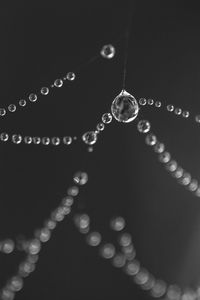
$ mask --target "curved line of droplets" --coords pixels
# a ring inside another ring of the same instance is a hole
[[[195,290],[187,288],[182,291],[178,285],[174,284],[169,285],[164,281],[160,279],[156,279],[146,268],[142,267],[138,259],[136,259],[136,251],[130,233],[125,232],[125,219],[120,216],[111,219],[110,224],[110,228],[119,234],[116,236],[117,244],[103,242],[100,232],[90,230],[90,218],[87,213],[81,214],[74,214],[73,218],[74,222],[80,233],[85,234],[87,245],[98,247],[99,253],[103,258],[111,261],[114,267],[123,269],[126,274],[143,290],[149,292],[152,297],[156,298],[160,298],[164,297],[169,300],[189,300],[200,299],[200,287],[197,286]],[[71,212],[74,199],[79,193],[79,189],[88,182],[88,176],[86,172],[79,171],[75,173],[73,180],[75,184],[70,187],[58,206],[44,222],[42,227],[35,230],[33,238],[29,240],[21,237],[14,240],[8,238],[4,240],[0,241],[0,251],[5,254],[11,254],[14,250],[26,252],[25,259],[19,264],[16,274],[9,279],[1,290],[0,296],[2,300],[13,300],[17,291],[21,291],[24,285],[24,279],[32,273],[35,269],[43,243],[49,241],[53,231],[56,227],[57,223],[65,219]],[[198,181],[194,178],[178,164],[176,160],[172,159],[171,154],[165,149],[165,145],[158,140],[155,134],[150,131],[151,125],[148,120],[139,120],[137,124],[137,128],[140,133],[146,134],[145,141],[147,145],[151,146],[157,155],[159,160],[177,181],[195,195],[200,198],[200,187]],[[48,145],[52,145],[57,146],[62,144],[69,145],[78,138],[69,136],[61,137],[36,137],[26,136],[24,137],[20,134],[11,134],[11,141],[15,144],[19,144],[23,141],[25,144]],[[104,130],[106,124],[111,123],[113,116],[109,113],[104,113],[95,130],[86,132],[82,136],[82,140],[89,146],[88,151],[90,152],[94,149],[90,147],[96,143],[98,134]],[[51,88],[59,88],[63,86],[65,80],[73,81],[76,76],[74,72],[69,72],[61,79],[57,79],[48,87],[42,87],[40,90],[41,95],[47,96]],[[172,112],[177,116],[181,116],[184,118],[190,118],[190,112],[170,104],[166,106],[167,111]],[[115,53],[115,49],[113,45],[109,44],[102,47],[100,53],[103,58],[110,59],[114,57]],[[151,99],[140,98],[138,102],[141,108],[146,105],[153,106],[156,108],[162,108],[162,102]],[[3,131],[0,135],[0,139],[3,143],[9,140],[9,134]],[[31,93],[28,98],[30,102],[35,103],[39,97],[35,94]],[[12,113],[18,109],[15,104],[8,105],[8,111]],[[0,108],[0,117],[6,116],[6,108]],[[25,107],[28,101],[20,99],[19,106]],[[198,123],[200,123],[200,115],[196,115],[194,119]]]

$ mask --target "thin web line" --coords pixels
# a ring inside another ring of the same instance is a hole
[[[130,10],[128,21],[127,29],[125,33],[125,44],[124,57],[123,74],[123,80],[122,89],[125,89],[126,77],[127,73],[127,69],[128,53],[129,43],[131,31],[132,26],[133,14],[133,3],[130,3],[129,12]]]

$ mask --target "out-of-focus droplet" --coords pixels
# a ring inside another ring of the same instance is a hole
[[[52,137],[51,140],[52,145],[55,145],[56,146],[60,144],[60,138],[58,137]]]
[[[42,87],[40,91],[42,95],[48,95],[49,91],[49,88],[47,87]]]
[[[39,240],[40,239],[36,239],[36,238],[28,242],[27,249],[28,253],[33,254],[34,254],[34,255],[39,253],[41,249],[41,244]]]
[[[15,112],[16,110],[16,105],[12,104],[11,103],[8,107],[8,110],[11,112]]]
[[[55,229],[56,226],[56,222],[54,220],[50,219],[49,219],[44,222],[44,226],[51,230]]]
[[[146,291],[148,291],[152,289],[154,285],[156,280],[155,279],[153,276],[154,275],[149,274],[148,279],[145,283],[141,285],[141,288]]]
[[[149,121],[145,120],[140,120],[137,125],[137,128],[140,133],[146,133],[150,131],[151,126]]]
[[[166,165],[166,169],[171,172],[173,172],[177,169],[178,165],[176,161],[174,160],[169,161]]]
[[[181,115],[182,113],[182,109],[180,108],[175,108],[174,113],[177,115]]]
[[[173,112],[174,110],[174,106],[170,104],[168,106],[167,104],[167,109],[169,112]]]
[[[163,143],[157,142],[154,146],[154,148],[153,148],[156,153],[160,153],[164,152],[165,148],[165,147]]]
[[[86,238],[86,240],[88,244],[88,245],[93,246],[98,246],[101,242],[101,236],[99,232],[92,232],[88,234]]]
[[[22,141],[22,136],[18,134],[14,134],[13,136],[12,134],[12,142],[16,144],[20,144]]]
[[[170,300],[180,300],[181,298],[181,290],[179,286],[175,285],[169,285],[167,289],[167,299]]]
[[[162,104],[160,101],[156,101],[155,103],[155,107],[160,108]]]
[[[132,239],[130,234],[128,233],[123,233],[120,235],[118,240],[120,245],[125,247],[131,244],[132,243]]]
[[[178,179],[182,177],[184,170],[180,167],[178,166],[176,170],[172,175],[176,178]]]
[[[111,106],[111,110],[112,114],[117,121],[121,122],[128,123],[134,120],[138,115],[139,110],[139,106],[136,100],[131,94],[124,90],[122,90],[120,94],[114,99]]]
[[[19,276],[14,276],[12,277],[11,277],[8,283],[8,285],[9,289],[13,291],[14,292],[20,291],[23,287],[23,278]]]
[[[104,124],[108,124],[111,123],[112,119],[112,115],[109,113],[104,113],[102,116],[102,121]]]
[[[26,106],[27,103],[26,100],[22,99],[19,100],[19,105],[22,107]]]
[[[111,220],[110,225],[111,229],[112,229],[116,231],[120,231],[124,229],[125,227],[125,222],[124,218],[123,218],[119,216],[120,217],[116,217],[112,219]]]
[[[24,262],[20,263],[18,271],[20,276],[25,277],[26,277],[32,272],[35,270],[35,263],[34,263],[27,261],[22,261]]]
[[[4,132],[0,134],[0,140],[5,142],[8,141],[9,137],[10,136],[6,133]]]
[[[171,157],[170,153],[166,151],[160,154],[159,155],[159,161],[163,163],[168,163],[170,161]]]
[[[43,145],[49,145],[50,143],[50,138],[48,137],[42,137],[42,141],[41,139]]]
[[[154,104],[154,100],[152,99],[148,99],[147,102],[148,105],[153,105]]]
[[[51,236],[51,231],[47,228],[42,228],[35,231],[35,237],[40,240],[40,241],[44,243],[45,242],[49,241],[49,240]]]
[[[63,198],[62,201],[62,205],[67,206],[69,207],[73,205],[74,201],[73,197],[71,196],[67,196]]]
[[[151,133],[147,135],[145,139],[146,144],[150,146],[154,146],[156,144],[157,140],[156,136],[153,134]]]
[[[2,289],[0,293],[1,300],[14,300],[15,297],[15,293],[9,289],[5,287],[5,288]]]
[[[73,178],[74,182],[79,185],[84,185],[86,184],[88,180],[88,176],[86,172],[78,171],[80,172],[75,173],[74,177]]]
[[[113,58],[115,54],[115,49],[113,45],[109,44],[108,45],[104,45],[101,50],[100,53],[102,57],[109,59]]]
[[[62,79],[72,81],[74,80],[76,76],[74,72],[68,72],[67,75]]]
[[[126,246],[121,247],[123,248],[121,249],[125,256],[127,260],[133,260],[136,256],[136,251],[133,245],[134,244],[130,244]]]
[[[187,184],[188,186],[191,181],[191,175],[189,173],[185,172],[184,173],[180,179],[179,178],[179,183],[185,186],[186,186]]]
[[[113,244],[109,243],[105,244],[100,248],[100,254],[103,258],[107,259],[111,259],[115,254],[115,248]]]
[[[188,118],[190,115],[189,111],[184,111],[183,110],[182,115],[184,118]]]
[[[143,285],[147,282],[149,277],[149,273],[145,268],[141,268],[137,274],[136,274],[134,278],[134,282],[139,285]]]
[[[25,144],[31,144],[33,139],[31,139],[33,138],[29,136],[25,136],[24,139]]]
[[[33,143],[37,145],[41,143],[41,138],[39,137],[33,137]]]
[[[140,268],[140,264],[138,260],[135,259],[131,261],[126,263],[125,267],[125,271],[128,275],[132,276],[137,274],[139,272]]]
[[[67,145],[70,145],[72,142],[72,137],[70,136],[67,136],[63,137],[63,143]]]
[[[13,240],[10,239],[6,239],[0,242],[0,251],[1,251],[6,254],[9,254],[13,252],[15,247],[15,244]]]
[[[195,117],[195,121],[198,123],[200,123],[200,115],[196,115]]]
[[[121,254],[122,253],[117,253],[117,255],[116,253],[112,259],[112,263],[114,267],[120,268],[124,267],[126,262],[126,258],[125,255]]]
[[[32,92],[29,96],[29,101],[34,102],[38,101],[37,100],[37,95],[33,93]]]
[[[90,223],[90,219],[88,215],[86,214],[81,214],[79,215],[75,215],[74,218],[75,225],[80,229],[84,229],[88,228]]]
[[[105,127],[104,123],[98,123],[96,127],[96,128],[98,132],[103,131]]]
[[[167,286],[165,282],[161,280],[156,280],[151,290],[151,295],[156,298],[159,298],[163,296],[166,292]]]
[[[192,179],[188,187],[189,190],[193,192],[197,190],[198,186],[198,181],[194,179]]]
[[[89,145],[92,145],[96,143],[97,139],[97,135],[94,131],[91,131],[84,133],[82,137],[83,142]]]
[[[147,104],[147,100],[144,98],[140,98],[139,100],[139,104],[143,106],[145,106]]]
[[[63,80],[61,79],[56,79],[54,82],[54,86],[60,88],[58,87],[62,87],[63,83]]]
[[[67,191],[68,195],[73,197],[77,196],[79,192],[79,188],[76,186],[71,186],[73,187],[69,187]]]

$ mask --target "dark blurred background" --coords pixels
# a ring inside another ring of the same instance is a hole
[[[89,182],[76,199],[75,210],[90,213],[92,220],[92,229],[101,231],[106,241],[113,241],[117,238],[109,229],[109,220],[114,215],[120,215],[126,218],[128,230],[133,236],[138,257],[143,265],[157,277],[163,279],[169,283],[177,283],[181,286],[196,286],[200,276],[200,201],[178,184],[164,169],[153,152],[144,142],[144,137],[138,133],[136,127],[137,121],[124,125],[113,121],[100,136],[93,153],[87,153],[85,145],[79,140],[69,147],[51,147],[6,143],[0,145],[0,189],[1,193],[0,208],[0,238],[15,237],[22,233],[27,238],[31,237],[35,228],[41,227],[44,220],[58,204],[71,184],[74,172],[84,167],[89,176]],[[19,99],[26,98],[32,92],[39,92],[40,87],[53,83],[54,79],[61,77],[98,53],[104,44],[111,43],[116,47],[116,55],[113,60],[106,60],[100,57],[97,61],[78,71],[76,80],[65,84],[61,89],[54,88],[48,97],[39,97],[38,101],[0,120],[0,132],[17,133],[35,136],[75,135],[80,138],[85,131],[93,130],[104,112],[109,111],[112,100],[122,90],[122,76],[124,48],[123,34],[125,33],[130,9],[128,1],[88,1],[75,0],[71,1],[13,1],[0,4],[0,33],[1,39],[0,56],[1,108],[11,103],[17,104]],[[200,7],[193,1],[133,1],[133,19],[129,47],[126,89],[137,98],[147,97],[190,110],[192,116],[188,121],[169,113],[165,110],[145,108],[143,114],[151,123],[153,131],[182,166],[198,179],[200,175],[199,153],[200,147],[200,128],[194,121],[194,115],[200,112]],[[51,239],[43,248],[35,271],[26,279],[24,288],[16,296],[16,300],[49,299],[92,300],[109,299],[151,299],[147,294],[139,290],[121,270],[114,269],[110,264],[99,257],[96,250],[87,246],[84,239],[75,228],[71,216],[56,227]],[[0,254],[1,287],[16,269],[21,257],[14,253],[9,255]]]

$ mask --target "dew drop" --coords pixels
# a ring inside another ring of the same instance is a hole
[[[88,176],[86,172],[82,172],[80,171],[76,173],[73,178],[74,182],[78,184],[78,185],[82,185],[86,184],[88,180]]]
[[[102,48],[100,53],[102,57],[109,59],[113,58],[115,54],[115,49],[113,45],[109,44],[108,45],[104,45]]]
[[[137,102],[135,98],[130,94],[124,90],[122,90],[120,94],[114,99],[111,106],[111,110],[112,114],[117,121],[121,122],[128,123],[134,120],[137,116],[139,111],[139,107]]]
[[[91,131],[84,133],[82,137],[82,139],[86,144],[91,145],[95,144],[97,140],[97,135],[94,131]]]

